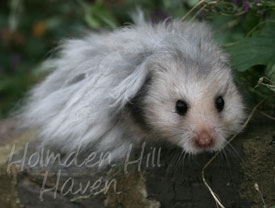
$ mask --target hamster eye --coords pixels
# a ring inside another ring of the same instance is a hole
[[[185,115],[188,109],[188,107],[186,103],[187,102],[181,101],[183,100],[178,100],[176,103],[176,112],[180,115],[182,116]]]
[[[216,98],[215,103],[216,109],[219,111],[217,112],[221,112],[223,110],[224,106],[225,102],[224,104],[224,98],[223,100],[222,96],[220,96]]]

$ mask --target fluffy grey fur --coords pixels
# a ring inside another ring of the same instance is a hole
[[[215,142],[213,147],[204,149],[211,151],[220,149],[224,146],[226,137],[240,129],[240,125],[244,117],[242,101],[233,81],[230,68],[226,57],[211,39],[211,32],[205,24],[192,22],[182,22],[175,20],[155,25],[144,23],[134,26],[122,28],[112,32],[98,33],[90,33],[83,38],[66,40],[60,47],[59,57],[46,63],[54,70],[45,80],[33,89],[21,116],[26,126],[39,127],[38,137],[41,141],[41,146],[52,146],[65,153],[79,148],[85,150],[110,151],[114,159],[118,159],[124,156],[130,144],[139,144],[143,141],[167,140],[180,146],[187,152],[196,153],[204,150],[194,146],[193,138],[201,127],[211,129]],[[188,103],[189,109],[185,116],[178,115],[175,111],[175,104],[177,100],[184,100]],[[225,101],[225,108],[220,114],[215,110],[215,97],[221,94]]]

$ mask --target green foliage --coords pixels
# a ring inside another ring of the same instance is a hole
[[[31,74],[27,73],[20,72],[12,75],[0,76],[0,92],[1,102],[0,115],[5,116],[10,109],[15,107],[17,102],[19,98],[23,96],[24,92],[28,90],[31,86],[31,84],[35,82],[37,78]]]
[[[253,37],[244,38],[232,46],[227,48],[227,50],[231,56],[231,62],[234,68],[240,71],[245,71],[256,65],[261,65],[270,66],[275,64],[275,22],[266,22],[264,28],[258,33],[252,36]]]

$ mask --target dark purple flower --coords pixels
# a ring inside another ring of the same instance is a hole
[[[248,12],[251,7],[250,6],[250,0],[244,0],[242,9],[246,14]]]
[[[260,8],[261,4],[261,0],[256,0],[256,6],[258,10],[259,13],[262,14],[263,14],[263,10]]]

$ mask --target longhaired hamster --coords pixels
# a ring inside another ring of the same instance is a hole
[[[125,155],[130,144],[138,145],[145,141],[168,141],[181,147],[185,152],[193,154],[205,151],[219,151],[226,145],[226,140],[230,135],[239,131],[244,118],[244,109],[241,97],[235,85],[231,69],[226,56],[216,43],[212,42],[210,29],[203,23],[172,20],[167,22],[157,24],[141,23],[135,26],[125,27],[112,32],[90,33],[79,39],[68,39],[61,44],[58,58],[48,61],[48,66],[52,71],[43,82],[39,84],[32,90],[21,115],[25,125],[38,128],[38,137],[41,141],[41,146],[52,146],[59,151],[67,153],[78,148],[82,150],[110,151],[113,159],[119,159]]]

